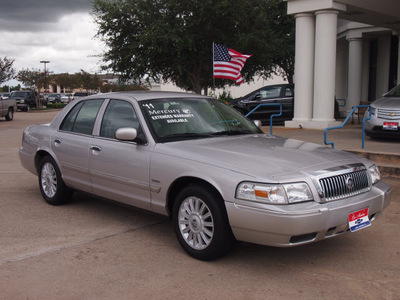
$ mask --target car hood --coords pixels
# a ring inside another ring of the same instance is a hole
[[[389,109],[391,108],[396,109],[400,109],[400,97],[385,97],[374,101],[372,104],[373,107],[378,108],[384,107],[385,109]]]
[[[329,167],[365,161],[365,159],[352,154],[311,143],[298,140],[285,138],[263,134],[257,135],[250,135],[231,137],[224,137],[185,141],[157,144],[156,151],[168,155],[228,169],[235,172],[246,174],[252,177],[267,178],[273,179],[288,173],[292,175],[297,172],[310,173]]]

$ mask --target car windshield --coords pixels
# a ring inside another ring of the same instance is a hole
[[[14,97],[25,97],[29,94],[26,92],[12,92],[11,96]]]
[[[397,86],[390,91],[384,96],[388,97],[400,97],[400,85]]]
[[[195,99],[159,99],[140,102],[141,107],[156,141],[161,143],[188,139],[204,138],[216,136],[229,135],[256,134],[263,133],[253,122],[247,119],[235,110],[215,99],[207,99],[203,98]]]
[[[88,93],[80,92],[78,92],[73,95],[75,96],[88,96]]]

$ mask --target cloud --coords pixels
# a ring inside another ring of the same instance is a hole
[[[82,12],[87,13],[91,11],[92,7],[92,0],[11,0],[0,0],[0,31],[11,31],[16,32],[20,31],[27,32],[47,31],[52,24],[57,22],[62,16],[70,14]]]
[[[0,48],[0,58],[5,56],[15,60],[13,67],[17,70],[28,69],[43,70],[43,64],[39,61],[46,60],[51,62],[45,67],[55,73],[68,73],[72,74],[78,72],[82,69],[91,73],[100,73],[100,56],[103,52],[104,46],[99,39],[95,38],[97,28],[90,13],[92,9],[92,0],[42,0],[38,1],[22,0],[0,0],[0,33],[1,37]]]

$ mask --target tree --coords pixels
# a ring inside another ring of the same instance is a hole
[[[16,79],[21,82],[27,87],[34,89],[39,89],[45,86],[46,82],[46,74],[45,74],[39,70],[30,69],[21,69],[16,76]]]
[[[93,90],[91,91],[98,90],[99,90],[103,82],[99,77],[97,74],[95,74],[93,75],[83,70],[82,69],[80,73],[76,73],[75,76],[77,77],[78,81],[83,88],[87,90]]]
[[[109,48],[103,55],[104,67],[120,74],[122,78],[139,81],[143,78],[170,80],[180,87],[198,93],[213,85],[212,70],[212,42],[220,43],[246,54],[254,54],[247,62],[242,72],[243,78],[248,81],[256,75],[261,75],[267,78],[277,72],[277,57],[289,54],[279,48],[283,43],[278,42],[282,37],[272,31],[277,27],[274,23],[279,16],[286,15],[286,6],[279,4],[282,0],[163,0],[95,0],[93,14],[98,26],[98,35]],[[234,82],[220,79],[216,81],[218,87]],[[286,34],[282,29],[279,34]]]
[[[2,58],[4,59],[0,58],[0,84],[9,80],[13,78],[15,74],[15,70],[12,66],[14,62],[14,60],[9,59],[6,57]]]
[[[80,86],[80,84],[78,76],[66,73],[59,73],[61,74],[56,74],[52,75],[50,80],[56,84],[59,85],[69,92],[72,92],[73,89],[81,87]]]
[[[41,104],[40,101],[39,92],[40,88],[47,86],[48,82],[47,74],[44,73],[39,70],[34,70],[24,69],[19,71],[16,77],[17,80],[21,82],[27,87],[34,89],[38,93],[35,93],[36,97],[36,101],[38,108]]]
[[[278,55],[274,55],[273,61],[278,67],[276,74],[281,76],[285,78],[290,84],[294,84],[294,66],[295,44],[295,22],[294,17],[286,13],[286,3],[280,0],[275,0],[271,2],[272,11],[277,11],[282,12],[275,17],[271,22],[271,28],[273,33],[276,37],[275,39],[276,43],[276,47],[279,51]]]

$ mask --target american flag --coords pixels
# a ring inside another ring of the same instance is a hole
[[[235,80],[237,85],[243,83],[243,79],[240,73],[247,59],[253,55],[245,55],[238,52],[232,49],[222,45],[214,43],[213,55],[213,60],[214,78],[223,78],[228,79]]]

